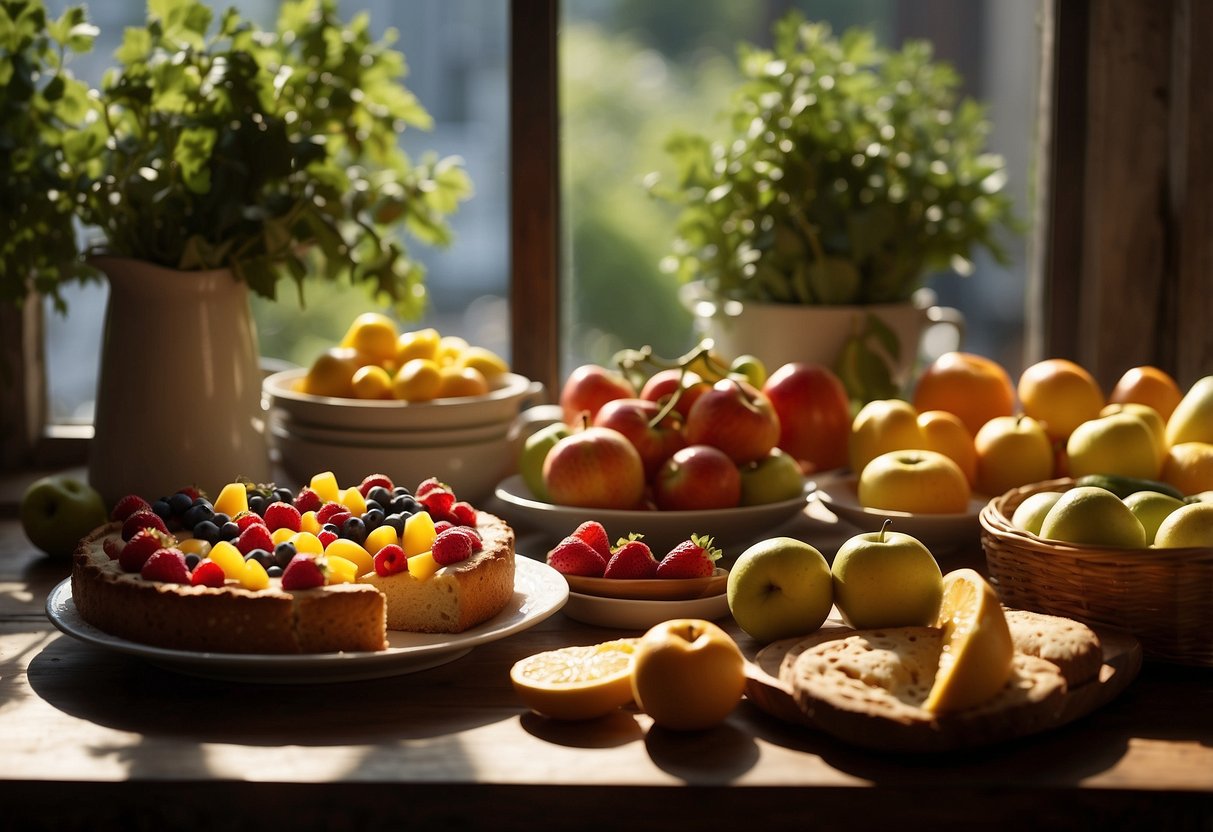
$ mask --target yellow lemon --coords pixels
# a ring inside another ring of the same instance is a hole
[[[376,312],[368,312],[358,315],[350,326],[341,342],[341,347],[348,347],[375,358],[377,363],[393,360],[396,354],[398,333],[395,323],[386,315]]]
[[[427,358],[414,358],[405,362],[398,371],[393,381],[393,394],[395,398],[410,402],[428,401],[438,396],[442,385],[442,376],[438,365],[434,360]]]
[[[353,398],[352,378],[357,369],[368,362],[365,356],[350,348],[331,348],[315,359],[301,383],[301,392],[317,396]]]
[[[393,392],[393,379],[383,367],[376,365],[365,365],[356,370],[351,380],[351,386],[355,397],[361,399],[385,399],[392,398]]]
[[[590,719],[608,714],[632,701],[631,677],[633,656],[638,639],[626,638],[587,646],[572,646],[536,654],[518,661],[511,669],[510,676],[515,691],[530,709],[542,715],[558,719],[571,720]]]
[[[467,340],[458,336],[441,336],[435,357],[440,366],[450,366],[458,364],[463,354],[470,346]]]
[[[486,395],[489,391],[488,381],[480,371],[471,367],[443,366],[440,370],[440,384],[438,394],[438,398],[466,397]]]
[[[438,331],[432,328],[404,332],[397,338],[395,357],[395,363],[400,366],[415,358],[433,360],[437,354],[439,342],[441,337]]]
[[[509,367],[506,361],[495,353],[483,347],[472,346],[467,348],[463,353],[461,361],[462,366],[478,370],[490,382],[509,371]]]
[[[943,646],[934,682],[923,707],[932,712],[957,711],[979,704],[993,697],[1004,687],[1011,675],[1014,648],[1007,622],[995,591],[975,570],[964,568],[949,572],[943,579],[943,596],[937,625],[943,629]]]

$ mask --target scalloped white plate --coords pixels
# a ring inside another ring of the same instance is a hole
[[[389,648],[382,651],[293,655],[209,653],[175,650],[150,646],[109,635],[88,623],[79,614],[72,600],[70,578],[57,585],[48,596],[46,607],[48,618],[63,632],[86,643],[136,656],[167,669],[190,675],[241,682],[296,684],[361,680],[401,675],[431,668],[461,658],[478,645],[502,639],[540,623],[564,606],[570,594],[564,576],[540,561],[520,556],[516,558],[515,593],[505,609],[493,618],[460,634],[429,634],[388,631]]]

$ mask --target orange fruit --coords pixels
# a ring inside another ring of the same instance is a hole
[[[943,410],[954,414],[960,418],[971,435],[975,435],[984,423],[995,417],[1012,415],[1014,408],[1014,387],[1005,369],[995,361],[976,354],[953,351],[941,355],[926,368],[917,382],[912,402],[917,411]]]
[[[1117,381],[1108,398],[1109,403],[1135,403],[1148,405],[1158,412],[1165,423],[1181,399],[1183,394],[1175,380],[1165,372],[1153,366],[1139,366],[1130,369]]]
[[[1024,414],[1042,422],[1050,438],[1055,441],[1065,440],[1076,427],[1083,422],[1097,418],[1105,404],[1104,396],[1098,384],[1087,370],[1070,360],[1059,358],[1041,360],[1024,370],[1019,379],[1017,390]]]
[[[943,410],[934,410],[920,413],[917,420],[922,436],[922,444],[923,448],[941,453],[950,458],[960,467],[971,487],[976,483],[977,457],[974,439],[958,416]]]
[[[1191,495],[1206,491],[1213,490],[1213,444],[1202,442],[1183,442],[1170,447],[1164,460],[1161,477],[1163,481],[1173,486],[1186,495]]]

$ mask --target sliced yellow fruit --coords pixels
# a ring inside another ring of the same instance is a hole
[[[363,547],[351,540],[343,538],[339,538],[329,543],[323,552],[327,558],[338,557],[350,562],[355,566],[356,574],[365,574],[375,569],[372,557]]]
[[[325,553],[325,561],[327,565],[326,580],[327,584],[351,583],[355,581],[358,573],[358,568],[354,562],[343,557]]]
[[[409,573],[418,580],[423,581],[427,580],[432,577],[441,566],[434,558],[431,551],[428,551],[412,556],[407,559],[407,565]]]
[[[239,550],[231,543],[227,541],[219,541],[212,546],[208,556],[213,561],[217,563],[223,570],[226,578],[237,581],[241,581],[245,570],[245,561]]]
[[[318,534],[321,528],[320,524],[315,511],[308,511],[301,514],[300,531],[305,531],[314,534]]]
[[[294,544],[297,553],[318,554],[322,554],[325,548],[317,536],[309,532],[305,532],[301,531],[290,536],[289,541]]]
[[[367,508],[365,500],[358,488],[353,485],[343,491],[340,496],[339,502],[347,508],[353,516],[359,517],[366,512]]]
[[[367,536],[365,542],[361,548],[364,548],[366,553],[373,555],[385,546],[391,544],[400,544],[400,539],[396,532],[394,527],[385,523],[374,529]]]
[[[406,518],[401,545],[406,555],[410,557],[431,550],[436,534],[433,519],[426,511],[419,511]]]
[[[337,502],[340,495],[340,490],[335,475],[330,471],[326,471],[315,474],[310,480],[309,485],[317,494],[323,502]]]
[[[248,511],[247,489],[244,483],[237,482],[225,484],[213,505],[215,512],[225,514],[233,518],[242,513]]]
[[[281,527],[270,533],[271,539],[275,546],[284,542],[289,541],[298,533],[288,527]]]
[[[937,625],[943,629],[943,648],[933,685],[924,704],[925,709],[938,713],[961,710],[981,703],[995,696],[1006,684],[1011,675],[1014,647],[1006,619],[995,590],[973,569],[957,569],[944,576],[942,601]]]
[[[590,719],[608,714],[632,701],[631,675],[633,656],[638,639],[625,638],[587,646],[572,646],[536,654],[518,661],[511,669],[510,676],[514,689],[529,708],[542,715],[558,719],[575,720]]]
[[[187,538],[179,541],[177,548],[185,554],[197,554],[201,557],[206,557],[212,545],[206,541],[196,538]]]
[[[256,560],[251,559],[244,562],[244,567],[241,575],[239,581],[242,587],[255,591],[264,589],[269,586],[269,577],[264,567]]]

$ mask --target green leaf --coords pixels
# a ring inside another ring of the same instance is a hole
[[[200,194],[207,193],[211,187],[210,168],[211,153],[216,139],[216,130],[204,127],[191,127],[181,132],[173,152],[174,162],[179,166],[183,182],[190,191]]]

